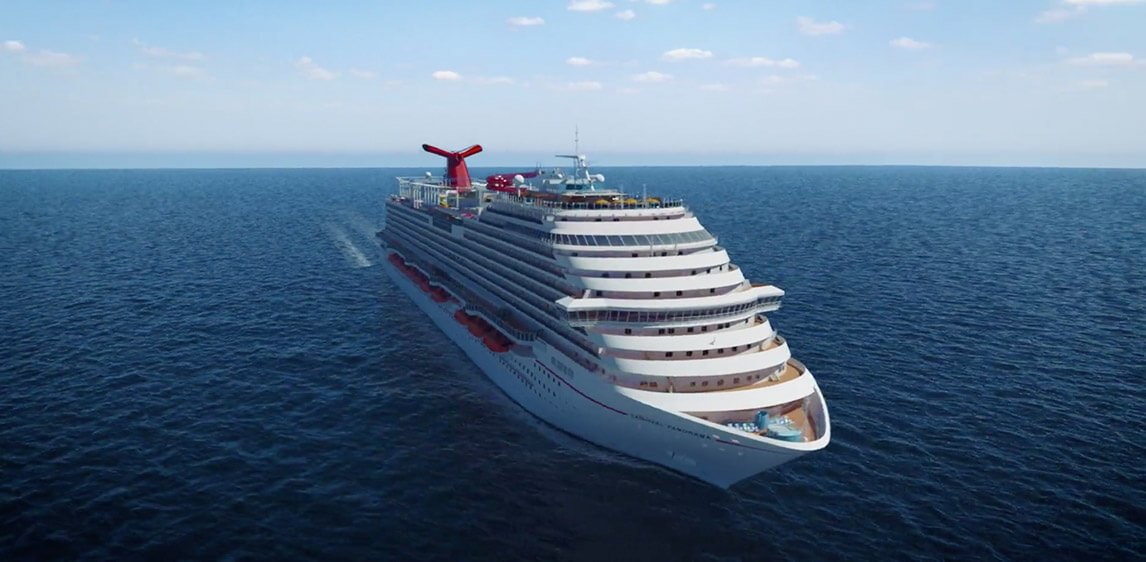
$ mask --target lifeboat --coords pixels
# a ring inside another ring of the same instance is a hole
[[[441,303],[446,302],[450,298],[448,292],[444,289],[440,287],[433,287],[430,292],[432,299],[436,302]]]
[[[455,312],[453,316],[456,321],[460,324],[465,325],[469,325],[469,317],[460,309]]]
[[[483,319],[476,317],[471,317],[468,326],[469,332],[476,337],[483,337],[490,329],[489,325]]]
[[[512,344],[511,340],[498,330],[492,329],[489,334],[487,334],[483,341],[487,348],[494,352],[499,353],[507,351]]]
[[[487,348],[496,353],[501,353],[508,350],[508,346],[498,338],[492,336],[488,336],[483,339],[483,342]]]

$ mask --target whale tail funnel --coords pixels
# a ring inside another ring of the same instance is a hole
[[[427,152],[447,158],[446,173],[446,184],[455,187],[463,187],[467,188],[472,186],[465,158],[478,153],[482,151],[482,147],[476,144],[460,151],[450,152],[428,144],[423,144],[422,148]]]

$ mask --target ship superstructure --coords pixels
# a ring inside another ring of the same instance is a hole
[[[386,202],[386,229],[378,234],[389,255],[387,273],[506,394],[538,417],[588,441],[665,466],[723,487],[827,445],[831,435],[827,406],[812,374],[792,354],[765,314],[778,309],[784,292],[776,286],[752,283],[682,201],[627,194],[606,186],[603,175],[591,173],[585,155],[568,155],[573,170],[553,169],[488,176],[484,182],[471,180],[464,159],[483,150],[478,145],[453,153],[423,144],[424,150],[447,157],[447,171],[442,177],[398,178],[399,191]]]

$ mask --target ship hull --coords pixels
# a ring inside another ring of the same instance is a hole
[[[727,488],[740,481],[822,447],[822,445],[784,443],[760,438],[683,414],[659,409],[619,393],[614,386],[539,340],[528,345],[520,344],[503,353],[492,350],[453,317],[460,305],[453,301],[437,302],[387,259],[380,262],[387,275],[434,323],[457,346],[511,399],[527,411],[559,429],[600,446],[665,467],[722,488]]]

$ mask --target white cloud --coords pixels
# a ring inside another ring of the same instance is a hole
[[[801,33],[811,36],[834,34],[840,33],[845,30],[845,25],[836,21],[824,22],[816,22],[811,18],[802,16],[797,18],[797,22]]]
[[[1107,81],[1103,80],[1084,80],[1076,83],[1076,86],[1082,89],[1087,90],[1104,88],[1109,85]]]
[[[440,70],[432,73],[432,78],[436,80],[445,81],[461,81],[461,75],[453,71],[445,70]]]
[[[712,58],[713,52],[695,48],[676,48],[662,54],[662,59],[669,61],[695,60],[704,59]]]
[[[25,62],[34,66],[57,68],[72,66],[77,65],[81,61],[80,57],[65,53],[51,51],[46,49],[34,54],[28,54],[24,56]]]
[[[665,5],[671,2],[671,0],[630,0],[636,2],[643,2],[648,4],[657,5]]]
[[[724,84],[716,83],[711,84],[704,84],[700,86],[700,90],[705,91],[720,92],[729,91],[730,87]]]
[[[133,39],[132,43],[137,46],[144,55],[155,58],[164,58],[191,61],[201,61],[205,58],[203,54],[198,52],[179,52],[171,51],[162,47],[157,47],[145,45],[137,39]]]
[[[179,77],[197,79],[206,77],[205,71],[202,68],[188,65],[173,65],[171,66],[165,66],[160,69],[164,71]]]
[[[1078,17],[1086,13],[1087,10],[1085,6],[1076,6],[1073,8],[1057,8],[1043,11],[1033,20],[1037,23],[1057,23]]]
[[[1063,0],[1065,4],[1074,5],[1116,5],[1120,4],[1125,5],[1142,3],[1146,0]]]
[[[316,80],[331,80],[337,77],[337,73],[328,70],[323,68],[316,63],[309,57],[303,56],[296,60],[294,63],[295,68],[298,69],[301,75],[306,78]]]
[[[562,89],[573,91],[584,91],[601,90],[603,87],[601,83],[596,81],[581,81],[577,82],[571,82],[566,84]]]
[[[889,41],[889,45],[899,48],[910,50],[918,50],[927,49],[933,47],[934,45],[930,43],[915,40],[908,37],[902,37]]]
[[[15,40],[7,40],[2,45],[3,50],[11,52],[22,52],[26,50],[25,45],[21,41]]]
[[[1066,59],[1067,63],[1075,65],[1099,65],[1126,66],[1134,64],[1135,58],[1130,53],[1120,52],[1101,52],[1079,57],[1074,57]]]
[[[538,26],[544,24],[544,19],[540,17],[530,17],[520,16],[518,17],[512,17],[507,20],[508,25],[521,27],[528,26]]]
[[[792,69],[800,67],[800,63],[794,59],[788,58],[780,60],[775,60],[765,57],[750,57],[748,58],[736,58],[728,60],[726,64],[734,66],[745,67],[774,67]]]
[[[655,71],[650,71],[632,76],[632,80],[636,82],[653,83],[659,83],[666,82],[672,79],[671,75],[662,73]]]
[[[349,74],[357,78],[366,79],[371,79],[377,77],[377,73],[372,71],[367,70],[363,70],[352,68],[348,70]]]
[[[701,5],[702,10],[711,11],[711,10],[715,10],[718,6],[714,3],[706,3]]]
[[[614,4],[610,2],[602,0],[573,0],[567,6],[567,10],[573,11],[594,12],[608,9],[614,7]]]
[[[634,11],[630,9],[627,9],[616,12],[614,15],[615,18],[623,20],[629,20],[634,19],[636,15]]]
[[[1146,2],[1146,0],[1059,0],[1065,7],[1054,8],[1043,11],[1033,20],[1037,23],[1058,23],[1079,17],[1087,13],[1089,7],[1096,6],[1129,5]]]
[[[566,63],[573,66],[587,66],[593,63],[589,59],[582,57],[578,57],[574,56],[576,57],[571,57],[566,60]]]

